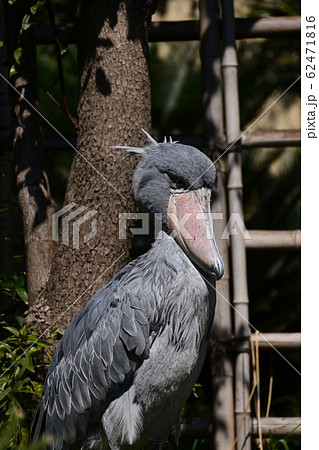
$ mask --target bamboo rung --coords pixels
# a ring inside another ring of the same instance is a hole
[[[301,25],[301,20],[299,16],[293,16],[287,17],[248,18],[235,18],[235,33],[236,39],[257,38],[266,38],[282,36],[288,36],[300,33]],[[150,27],[149,38],[150,42],[180,41],[199,40],[199,21],[194,20],[188,21],[172,21],[152,22]],[[35,30],[36,43],[41,44],[53,44],[52,33],[50,27],[43,25],[36,25]],[[70,42],[75,42],[74,24],[71,23],[60,25],[58,29],[68,34]]]
[[[258,337],[259,348],[270,348],[270,344],[277,349],[281,348],[282,349],[293,349],[301,347],[301,333],[260,333]],[[253,344],[256,342],[256,335],[252,334],[250,338]]]
[[[263,436],[271,434],[274,436],[285,436],[289,434],[296,435],[301,435],[301,417],[270,417],[268,418],[261,418],[261,430]],[[258,435],[258,423],[257,418],[252,418],[252,434],[256,436]]]
[[[301,131],[299,130],[287,129],[289,130],[279,130],[259,131],[251,132],[249,131],[244,133],[241,139],[241,146],[244,148],[267,147],[276,147],[297,146],[301,146]]]
[[[264,38],[282,36],[287,36],[300,33],[301,27],[301,18],[298,16],[292,16],[288,17],[278,17],[256,18],[235,18],[235,39],[256,38]],[[198,40],[199,36],[199,21],[172,21],[152,22],[150,29],[149,38],[150,43],[151,42]]]
[[[262,435],[264,436],[270,435],[270,431],[273,436],[285,436],[291,433],[293,435],[301,435],[301,417],[270,417],[266,418],[264,417],[260,419]],[[192,423],[181,423],[181,436],[187,438],[208,438],[212,436],[213,427],[211,419],[200,418],[195,418]],[[252,418],[252,434],[256,437],[258,434],[258,423],[257,418]]]
[[[252,38],[261,37],[265,38],[291,35],[300,33],[301,29],[301,16],[286,16],[284,17],[279,17],[251,18],[244,19],[240,18],[235,18],[236,35],[236,39]]]
[[[250,235],[251,239],[245,239],[246,249],[283,249],[292,248],[299,249],[301,246],[301,230],[281,230],[277,231],[269,230],[248,230]]]

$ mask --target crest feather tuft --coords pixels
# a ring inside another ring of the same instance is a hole
[[[141,130],[145,135],[149,141],[151,143],[157,145],[159,145],[155,139],[145,130],[142,127]]]

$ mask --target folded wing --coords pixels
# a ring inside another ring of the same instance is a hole
[[[133,374],[137,368],[149,354],[149,334],[150,304],[146,303],[142,295],[136,295],[122,287],[118,278],[96,293],[79,314],[73,320],[60,342],[52,359],[45,383],[43,393],[32,428],[31,435],[35,441],[43,432],[52,437],[54,450],[65,449],[84,438],[88,425],[93,425],[98,422],[110,402],[130,386]]]

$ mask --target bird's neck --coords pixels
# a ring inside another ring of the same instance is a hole
[[[174,232],[169,233],[165,231],[160,231],[157,236],[153,245],[154,247],[156,246],[164,248],[170,247],[172,252],[179,254],[183,254],[193,266],[199,273],[207,285],[209,292],[211,289],[215,290],[216,282],[216,278],[215,274],[205,270],[201,267],[192,259],[188,255],[175,239],[172,236]]]

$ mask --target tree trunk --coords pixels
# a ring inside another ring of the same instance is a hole
[[[7,31],[9,47],[8,54],[13,54],[14,50],[21,47],[22,55],[17,75],[10,79],[16,91],[10,90],[13,115],[13,146],[15,154],[16,174],[19,205],[22,213],[25,243],[25,254],[27,274],[27,286],[30,306],[34,303],[47,281],[51,265],[52,251],[52,243],[49,219],[55,209],[55,205],[51,198],[49,185],[43,161],[41,132],[38,114],[34,108],[38,109],[37,99],[36,66],[36,53],[33,30],[29,29],[20,35],[20,31],[23,17],[30,11],[30,1],[21,0],[7,9]]]
[[[150,129],[151,119],[150,82],[149,78],[147,28],[150,17],[150,4],[146,1],[106,1],[94,2],[87,0],[78,2],[76,23],[80,80],[80,97],[78,109],[77,147],[69,177],[64,207],[70,208],[64,218],[58,240],[55,244],[55,251],[50,278],[43,296],[29,314],[29,320],[39,321],[43,330],[47,326],[64,330],[74,316],[97,290],[108,282],[115,273],[129,261],[131,240],[118,240],[119,213],[136,211],[131,189],[133,169],[136,163],[135,157],[123,161],[123,151],[111,149],[111,145],[124,145],[141,146],[145,143],[140,128]],[[68,219],[71,224],[67,230]],[[75,219],[71,222],[72,212]]]

